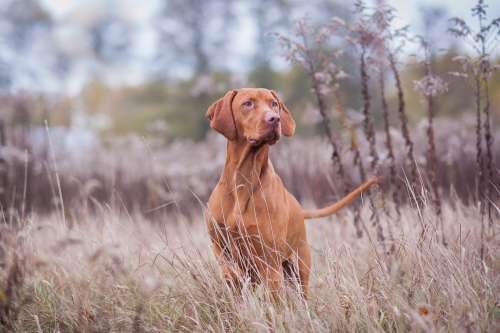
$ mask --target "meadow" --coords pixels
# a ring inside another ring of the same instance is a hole
[[[438,139],[448,150],[439,153],[440,187],[443,198],[442,216],[437,217],[425,164],[419,165],[420,185],[414,188],[402,168],[398,179],[404,184],[400,194],[399,215],[390,197],[391,189],[387,179],[372,193],[330,219],[307,221],[308,232],[313,251],[313,268],[310,297],[306,303],[300,299],[295,286],[287,286],[285,302],[279,306],[269,302],[263,289],[254,290],[247,284],[241,295],[235,295],[224,282],[212,253],[203,217],[205,199],[220,173],[224,159],[225,141],[212,135],[203,143],[179,142],[165,149],[138,138],[95,150],[93,154],[65,155],[62,147],[52,146],[40,175],[30,178],[35,188],[45,188],[45,192],[32,192],[31,204],[36,208],[37,200],[47,200],[55,205],[51,210],[4,216],[0,234],[0,319],[5,331],[28,332],[59,332],[268,331],[497,331],[500,327],[500,311],[498,296],[500,289],[500,252],[496,218],[484,237],[481,226],[488,224],[472,196],[468,199],[462,194],[473,192],[476,183],[465,176],[474,168],[474,149],[464,144],[473,141],[466,121],[447,121],[437,122],[437,128],[454,128]],[[272,159],[284,181],[306,207],[321,205],[337,198],[343,193],[333,185],[339,183],[331,164],[328,143],[323,140],[293,138],[278,143],[273,149]],[[354,166],[345,165],[354,184],[360,181]],[[359,236],[354,220],[360,221],[363,233]],[[380,216],[376,226],[373,220],[373,208]],[[396,147],[403,147],[403,139],[395,139]],[[425,149],[416,149],[417,156],[425,155]],[[118,149],[121,143],[126,149],[126,163],[124,151]],[[365,152],[364,160],[367,164],[369,153]],[[383,231],[383,241],[379,237],[380,227]],[[442,232],[446,237],[445,245],[441,240]],[[422,125],[422,136],[414,135],[426,139]]]
[[[0,258],[3,286],[1,297],[0,318],[4,329],[21,332],[161,332],[169,331],[198,332],[243,331],[257,332],[278,331],[406,331],[493,332],[500,329],[500,308],[498,303],[500,267],[498,238],[486,240],[484,259],[481,260],[480,214],[477,208],[447,202],[443,208],[443,221],[448,245],[436,240],[437,230],[435,214],[429,204],[402,208],[400,222],[388,217],[383,219],[383,228],[393,227],[394,237],[383,246],[376,241],[375,228],[367,223],[363,238],[357,238],[353,223],[353,213],[350,209],[330,219],[308,221],[308,232],[313,251],[313,268],[310,297],[306,303],[300,299],[294,286],[287,286],[285,302],[279,306],[269,303],[261,286],[255,291],[246,284],[241,295],[235,295],[222,279],[213,255],[199,209],[194,218],[165,216],[163,223],[153,224],[136,215],[119,214],[105,207],[97,214],[85,216],[70,225],[58,215],[41,217],[32,216],[15,229],[2,225]],[[370,212],[364,203],[361,216],[368,221]]]
[[[283,97],[300,125],[308,123],[309,129],[273,145],[270,158],[286,186],[306,208],[321,207],[338,199],[372,175],[381,175],[381,183],[334,217],[306,222],[313,260],[309,299],[301,299],[294,284],[287,285],[279,303],[270,301],[268,291],[244,281],[241,295],[226,285],[212,251],[203,218],[207,199],[219,177],[225,161],[226,139],[215,133],[206,134],[205,106],[220,91],[171,97],[187,84],[149,87],[161,103],[166,89],[180,127],[167,135],[169,128],[152,117],[157,136],[145,136],[139,133],[78,132],[82,126],[54,126],[47,117],[57,104],[36,95],[8,94],[0,96],[0,299],[0,332],[324,332],[500,332],[500,217],[499,198],[500,133],[497,121],[498,63],[491,55],[500,35],[500,18],[487,21],[487,5],[481,0],[470,10],[477,27],[459,18],[448,19],[450,34],[473,48],[452,59],[458,70],[437,73],[432,42],[420,36],[410,36],[407,29],[395,26],[396,10],[379,0],[373,8],[357,0],[351,23],[334,17],[319,26],[301,18],[287,34],[273,34],[287,59],[301,75],[300,91],[310,109],[293,105],[293,93]],[[402,51],[409,42],[419,44],[414,65],[422,76],[408,83]],[[468,110],[440,112],[445,93],[447,101],[466,97]],[[340,67],[349,44],[350,68],[360,76],[351,77]],[[408,98],[409,85],[419,95],[419,104]],[[453,91],[455,81],[469,88],[466,93]],[[76,108],[86,105],[82,96],[73,98]],[[137,108],[131,122],[147,116]],[[409,110],[419,109],[420,117],[412,117]],[[355,79],[359,91],[350,88]],[[347,92],[356,103],[346,101]]]

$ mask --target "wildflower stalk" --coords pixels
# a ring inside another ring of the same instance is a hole
[[[2,152],[0,155],[0,213],[2,213],[6,210],[7,206],[7,181],[8,183],[7,174],[7,162]],[[5,125],[4,121],[0,118],[0,149],[6,147],[6,140]]]
[[[392,73],[394,77],[397,90],[398,102],[398,112],[401,125],[401,130],[405,143],[407,150],[407,157],[410,164],[410,177],[412,185],[416,190],[417,180],[417,175],[416,162],[414,158],[414,147],[412,139],[411,141],[410,133],[408,127],[408,121],[405,109],[405,105],[404,94],[401,81],[400,75],[397,67],[396,60],[393,53],[389,52],[388,54],[389,62]]]
[[[478,0],[475,6],[471,10],[473,17],[477,17],[478,28],[474,31],[463,19],[456,17],[449,19],[452,25],[448,30],[451,34],[468,42],[477,54],[477,58],[465,57],[455,57],[462,63],[466,78],[468,73],[472,72],[475,86],[476,114],[476,141],[477,187],[477,197],[480,206],[481,226],[481,259],[484,259],[484,216],[487,211],[489,231],[492,232],[493,223],[492,208],[494,197],[493,185],[495,182],[494,165],[492,148],[493,144],[493,139],[491,132],[490,98],[489,93],[489,78],[499,66],[491,66],[489,56],[498,44],[497,37],[500,33],[500,17],[495,18],[488,23],[485,23],[488,5],[482,0]],[[486,148],[485,156],[483,158],[482,143],[483,134]],[[485,108],[481,109],[483,99]],[[481,113],[485,113],[483,121]]]
[[[477,16],[479,30],[475,40],[479,40],[480,47],[479,74],[482,82],[484,94],[484,99],[485,105],[483,110],[485,118],[484,121],[484,137],[486,149],[486,171],[483,166],[483,177],[484,177],[487,170],[488,177],[483,178],[486,182],[486,189],[485,204],[487,211],[488,221],[490,232],[493,224],[492,215],[492,204],[493,198],[491,197],[493,193],[494,175],[493,170],[494,170],[492,150],[493,140],[491,133],[490,117],[489,75],[493,72],[490,67],[489,56],[486,46],[487,37],[489,32],[492,31],[498,35],[500,32],[500,18],[495,19],[485,27],[486,11],[488,6],[484,2],[483,0],[479,0],[476,6],[472,8],[473,16]],[[496,31],[491,29],[496,28]]]
[[[433,94],[426,94],[428,117],[427,137],[428,139],[428,170],[431,181],[431,185],[433,194],[433,201],[438,223],[441,230],[441,235],[443,244],[446,244],[442,218],[442,206],[440,194],[437,181],[437,161],[435,139],[433,123],[435,113],[434,104],[434,98]],[[426,62],[425,69],[426,67],[426,75],[429,79],[433,76],[431,59],[429,58]]]
[[[385,143],[388,153],[389,164],[390,178],[390,182],[393,189],[392,191],[392,195],[398,220],[399,220],[401,215],[400,210],[400,204],[399,195],[401,191],[401,183],[397,181],[396,165],[395,161],[395,157],[393,149],[392,139],[390,131],[389,116],[389,112],[385,92],[385,88],[384,65],[379,72],[379,84],[381,104],[383,115],[384,128],[385,136]]]
[[[489,228],[491,233],[493,225],[492,209],[493,203],[493,184],[495,183],[494,174],[494,165],[492,149],[493,143],[493,138],[491,132],[490,98],[489,93],[489,84],[488,80],[487,75],[483,75],[484,96],[485,100],[484,113],[484,136],[486,147],[486,159],[487,173],[488,175],[486,185],[486,204]]]
[[[287,52],[287,59],[298,64],[305,70],[311,81],[312,91],[315,97],[317,106],[322,120],[321,122],[323,129],[332,148],[332,153],[331,158],[335,168],[336,173],[342,182],[344,195],[348,192],[349,186],[345,173],[340,151],[340,146],[333,133],[327,111],[328,108],[326,98],[326,94],[328,86],[341,71],[333,65],[333,60],[336,56],[334,52],[330,53],[325,52],[323,44],[329,36],[329,33],[325,33],[320,31],[316,31],[308,25],[304,18],[296,22],[295,33],[298,39],[296,41],[278,34],[283,47]],[[314,39],[310,42],[309,35],[315,33]]]
[[[482,141],[481,100],[481,79],[478,71],[474,78],[475,83],[474,96],[475,94],[476,109],[476,166],[477,170],[476,181],[476,194],[479,205],[481,225],[481,241],[480,256],[483,261],[484,255],[484,219],[485,205],[483,192],[484,180],[484,168],[482,152]]]
[[[428,127],[426,132],[427,136],[427,168],[431,185],[432,197],[432,201],[436,214],[437,219],[436,221],[437,227],[441,229],[441,237],[443,245],[447,245],[443,228],[442,213],[442,206],[440,194],[437,181],[437,160],[436,147],[433,123],[435,115],[435,97],[446,92],[448,88],[447,84],[433,72],[432,63],[432,51],[428,41],[423,38],[420,38],[421,45],[424,51],[424,58],[423,62],[425,74],[422,79],[414,81],[414,88],[423,95],[427,108]]]
[[[367,196],[369,201],[370,207],[372,213],[370,217],[372,224],[376,227],[377,239],[382,245],[385,253],[385,239],[383,229],[380,222],[380,218],[377,211],[371,190],[369,190]],[[356,137],[351,140],[351,150],[354,152],[353,163],[356,167],[357,166],[360,178],[364,182],[366,179],[366,172],[364,167]],[[355,213],[356,218],[360,219],[359,213],[357,210]]]
[[[364,133],[369,144],[369,150],[371,159],[370,164],[370,168],[372,172],[376,172],[376,167],[378,163],[378,155],[376,149],[376,144],[372,116],[370,112],[371,98],[368,87],[369,77],[366,66],[366,59],[367,45],[361,42],[360,64],[361,86],[361,91],[363,99],[363,116],[364,114],[363,125]],[[378,240],[383,243],[385,239],[378,212],[374,204],[373,196],[371,191],[369,191],[368,196],[372,213],[370,219],[375,227],[376,226]],[[360,157],[359,147],[355,145],[354,164],[357,165],[359,170],[362,181],[365,181],[366,175],[362,161]]]
[[[327,115],[326,110],[326,103],[323,96],[320,91],[319,84],[312,74],[311,78],[313,90],[315,96],[319,112],[323,121],[321,121],[323,129],[332,148],[332,153],[331,158],[333,163],[336,167],[336,171],[339,177],[344,180],[344,195],[348,192],[346,183],[346,179],[343,164],[340,153],[338,144],[334,136],[330,125],[330,121]],[[313,66],[311,63],[311,67]]]
[[[369,148],[371,160],[370,165],[372,171],[375,171],[376,167],[378,163],[378,155],[376,149],[376,142],[372,117],[370,110],[370,102],[371,98],[368,87],[369,77],[366,66],[366,46],[362,44],[360,59],[361,87],[362,97],[363,97],[364,131],[366,137],[369,143]]]
[[[482,204],[483,200],[482,191],[484,179],[483,170],[482,144],[482,138],[481,103],[481,83],[479,75],[475,75],[474,79],[475,83],[474,91],[476,108],[476,158],[477,172],[476,191],[477,199],[481,206],[480,209],[484,208]]]
[[[366,172],[361,158],[356,131],[353,125],[349,120],[347,116],[339,93],[335,90],[336,109],[340,116],[340,120],[343,127],[349,130],[351,142],[350,149],[353,154],[353,165],[358,168],[359,176],[362,181],[366,181]],[[376,227],[377,237],[378,241],[384,246],[385,239],[382,226],[381,227],[379,216],[376,212],[375,205],[371,192],[369,190],[368,194],[368,198],[372,214],[371,219]],[[360,206],[355,203],[354,222],[358,237],[362,236],[361,224],[363,224],[361,217]],[[390,235],[392,238],[392,230]],[[365,229],[367,228],[363,225]]]
[[[300,31],[306,56],[305,59],[309,76],[312,81],[312,86],[314,94],[316,98],[318,109],[322,119],[322,126],[332,148],[332,153],[331,158],[333,163],[336,167],[336,171],[340,178],[344,180],[344,193],[349,192],[345,183],[346,179],[343,164],[342,162],[338,144],[332,132],[329,119],[327,115],[327,104],[324,96],[321,90],[320,83],[316,75],[316,73],[320,72],[315,65],[305,30],[301,29]]]
[[[345,174],[343,163],[341,157],[338,143],[334,136],[330,125],[330,121],[327,115],[326,110],[326,104],[324,98],[319,90],[319,86],[317,82],[312,77],[313,90],[316,97],[317,104],[319,113],[320,113],[322,121],[321,122],[323,129],[332,148],[332,152],[331,159],[334,166],[337,174],[342,181],[343,191],[344,195],[348,193],[349,183]]]
[[[479,30],[474,39],[480,44],[479,57],[479,62],[477,71],[476,82],[477,89],[476,96],[476,103],[478,115],[477,120],[478,132],[480,136],[481,119],[480,115],[480,111],[481,90],[484,94],[484,122],[483,126],[486,151],[485,159],[481,159],[480,168],[481,183],[479,188],[481,193],[485,190],[486,193],[480,195],[481,228],[481,258],[484,259],[484,236],[485,232],[484,221],[484,216],[487,211],[487,215],[489,231],[492,232],[493,223],[492,214],[493,191],[494,177],[493,168],[494,170],[492,151],[493,140],[491,135],[490,116],[489,76],[492,72],[490,66],[488,52],[486,48],[486,42],[489,32],[500,33],[500,18],[495,19],[486,27],[484,21],[486,18],[486,13],[487,5],[481,0],[479,0],[476,6],[472,8],[472,15],[477,16]],[[477,149],[481,149],[480,142]],[[494,26],[496,31],[491,30]]]
[[[361,162],[359,150],[357,140],[356,131],[353,125],[349,121],[341,100],[340,94],[336,90],[335,92],[336,109],[340,116],[340,120],[343,127],[349,130],[351,142],[350,149],[354,156],[353,160],[353,164],[358,166],[358,170],[360,174],[360,178],[364,181],[366,179],[366,175],[363,166]],[[362,223],[361,218],[360,204],[355,203],[354,206],[355,211],[354,214],[354,224],[358,238],[362,237],[363,232],[360,225]]]
[[[369,90],[369,82],[370,78],[368,73],[367,62],[369,54],[372,50],[377,37],[374,31],[372,22],[373,16],[367,14],[367,8],[361,0],[355,4],[358,19],[354,26],[351,30],[352,38],[349,38],[360,51],[359,60],[359,67],[361,82],[361,93],[363,101],[363,105],[362,109],[363,115],[363,131],[368,143],[370,162],[370,172],[376,172],[377,165],[379,160],[376,148],[376,142],[373,121],[371,111],[371,98]],[[376,226],[378,240],[384,245],[385,238],[381,224],[378,210],[375,206],[372,192],[368,190],[368,198],[370,203],[371,213],[370,220],[372,221],[372,225]],[[353,139],[351,149],[354,155],[353,160],[354,165],[358,167],[361,179],[364,180],[366,175],[357,141]]]

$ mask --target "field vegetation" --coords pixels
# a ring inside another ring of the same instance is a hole
[[[241,295],[233,293],[222,278],[210,246],[203,218],[205,203],[222,170],[225,159],[225,139],[215,133],[208,133],[202,110],[191,111],[210,102],[219,91],[206,90],[232,81],[222,74],[200,75],[196,82],[155,83],[139,88],[87,87],[77,99],[82,104],[109,94],[113,110],[140,100],[152,102],[149,111],[115,121],[98,135],[67,126],[71,99],[51,100],[27,94],[6,94],[1,97],[3,114],[0,118],[0,332],[94,332],[345,331],[495,332],[500,330],[500,176],[500,133],[494,119],[498,119],[498,65],[492,55],[500,35],[500,18],[488,19],[488,6],[481,0],[471,8],[474,27],[460,17],[448,20],[450,34],[469,45],[469,50],[438,55],[431,36],[412,36],[407,28],[395,25],[396,11],[381,0],[372,6],[358,0],[348,22],[334,16],[321,26],[305,18],[297,21],[292,29],[272,35],[293,68],[274,77],[281,84],[289,79],[297,84],[284,92],[285,102],[303,128],[295,137],[281,140],[271,151],[272,161],[287,187],[305,207],[323,206],[336,200],[371,175],[380,175],[384,181],[335,217],[306,222],[313,255],[311,290],[307,302],[300,298],[295,285],[288,285],[281,303],[271,303],[264,287],[253,290],[246,280]],[[168,112],[183,112],[183,116],[160,119],[156,103],[164,102],[168,95]],[[406,45],[419,45],[410,65],[401,60]],[[450,116],[455,97],[472,110]],[[156,126],[131,131],[127,122],[131,120]],[[305,97],[297,98],[297,89],[311,92]],[[101,125],[111,118],[91,118]],[[439,65],[447,59],[451,67]]]

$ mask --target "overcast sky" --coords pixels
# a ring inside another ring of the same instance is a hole
[[[470,8],[474,6],[477,2],[476,0],[473,1],[469,0],[388,0],[387,2],[397,9],[402,21],[413,26],[419,26],[420,24],[419,8],[422,7],[431,5],[444,7],[448,12],[450,17],[454,17],[456,16],[466,18],[470,17]],[[500,1],[485,1],[489,6],[491,17],[500,15]]]
[[[151,17],[159,7],[161,0],[42,0],[46,5],[57,18],[62,20],[76,15],[83,18],[87,15],[91,15],[96,11],[112,10],[121,12],[135,22],[142,22],[146,27]],[[419,8],[431,5],[444,7],[451,16],[469,17],[470,9],[476,2],[476,0],[387,0],[387,2],[397,9],[399,13],[400,21],[405,24],[409,24],[415,27],[420,26],[420,17]],[[490,13],[500,15],[500,1],[485,1],[489,4]]]
[[[109,12],[128,20],[133,27],[134,57],[140,60],[133,63],[117,64],[117,68],[109,68],[108,73],[119,73],[118,77],[113,80],[116,84],[137,82],[144,78],[144,68],[153,56],[156,36],[152,27],[152,18],[160,8],[161,0],[42,0],[46,6],[51,12],[60,27],[56,35],[64,44],[68,45],[68,53],[85,54],[86,43],[84,35],[84,27],[100,13]],[[402,26],[410,24],[412,34],[422,33],[421,8],[431,5],[435,7],[442,6],[447,12],[449,17],[458,16],[465,18],[470,18],[470,8],[477,2],[468,0],[388,0],[388,3],[397,9],[399,17],[397,23]],[[246,9],[238,5],[236,9],[239,20],[239,24],[235,29],[239,30],[237,39],[232,42],[236,44],[232,49],[235,53],[230,57],[228,67],[235,72],[245,70],[245,64],[255,52],[255,45],[248,41],[255,40],[255,32],[249,16],[245,15]],[[72,76],[74,77],[66,83],[69,91],[76,92],[85,80],[85,70],[83,66],[81,75]],[[490,14],[500,16],[500,1],[488,1]]]

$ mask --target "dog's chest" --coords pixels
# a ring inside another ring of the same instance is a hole
[[[274,182],[268,182],[264,186],[257,188],[242,184],[231,190],[219,185],[215,190],[209,202],[209,208],[211,216],[220,224],[224,224],[227,229],[236,232],[241,232],[242,229],[255,231],[256,229],[265,238],[272,238],[273,241],[279,239],[285,239],[289,220],[289,209],[287,209],[287,198],[281,190],[277,188]]]

